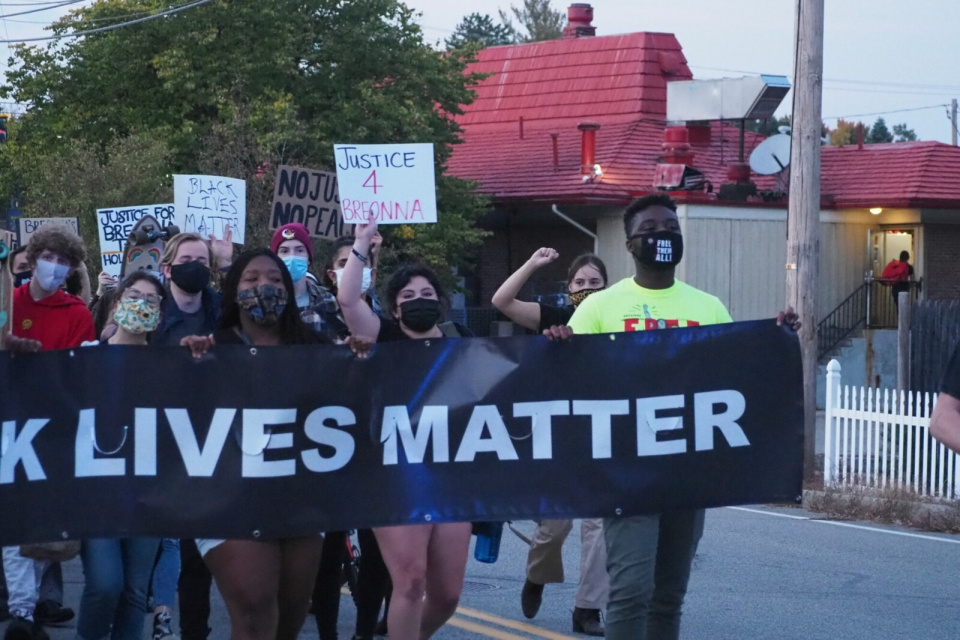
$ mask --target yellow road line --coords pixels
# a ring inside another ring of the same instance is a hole
[[[455,627],[476,633],[481,635],[499,640],[529,640],[527,637],[514,634],[491,627],[473,622],[455,616],[448,620],[446,624]]]
[[[462,606],[457,609],[458,614],[475,618],[487,622],[550,640],[581,640],[578,638],[542,629],[533,625],[498,616],[487,612]]]
[[[483,611],[467,607],[461,606],[456,610],[458,614],[517,631],[549,640],[582,640],[574,636],[570,636],[542,629],[536,626],[499,616]],[[514,634],[457,617],[453,617],[446,623],[452,626],[500,640],[528,640],[528,638]],[[349,595],[349,590],[344,586],[340,591],[345,595]]]

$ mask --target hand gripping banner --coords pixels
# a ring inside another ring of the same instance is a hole
[[[359,360],[340,346],[217,347],[198,361],[185,348],[99,347],[0,358],[0,511],[13,516],[0,519],[0,544],[10,544],[96,537],[142,536],[266,539],[375,526],[439,522],[611,516],[800,499],[802,470],[802,379],[799,344],[795,333],[769,320],[697,328],[575,337],[570,343],[553,343],[542,337],[422,340],[377,345],[369,360]]]

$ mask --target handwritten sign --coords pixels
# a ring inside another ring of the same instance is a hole
[[[240,244],[244,243],[246,220],[246,185],[244,180],[225,177],[198,175],[174,175],[174,196],[178,225],[183,232],[194,232],[206,237],[212,233],[221,239],[229,226],[233,231],[233,242]]]
[[[158,222],[161,228],[176,224],[175,208],[173,204],[156,204],[117,208],[105,208],[96,210],[101,256],[101,269],[115,277],[120,277],[124,248],[133,229],[137,222],[146,216],[153,216]]]
[[[372,217],[380,224],[401,224],[434,223],[437,219],[433,144],[404,144],[358,145],[336,144],[334,148],[343,221],[348,224],[363,223]]]
[[[42,218],[24,218],[22,217],[18,219],[18,241],[21,246],[28,244],[30,239],[35,232],[45,225],[58,225],[66,227],[75,234],[79,235],[78,219],[74,217]]]
[[[281,165],[278,169],[271,218],[271,228],[275,229],[283,225],[294,222],[303,224],[309,231],[311,236],[331,240],[338,238],[344,234],[344,225],[340,211],[340,202],[336,174],[297,167]]]

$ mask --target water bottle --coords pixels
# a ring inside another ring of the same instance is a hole
[[[474,556],[477,561],[487,563],[495,563],[498,557],[504,522],[484,522],[477,525],[477,538],[475,548]]]

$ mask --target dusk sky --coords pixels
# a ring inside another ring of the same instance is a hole
[[[950,126],[945,105],[960,94],[960,40],[955,33],[960,21],[960,2],[953,0],[826,0],[825,56],[823,114],[831,127],[837,115],[873,123],[880,111],[889,126],[905,121],[922,140],[950,141]],[[791,0],[593,0],[598,35],[646,31],[672,32],[678,37],[696,79],[766,73],[791,76],[795,1]],[[511,0],[407,0],[407,4],[423,13],[419,18],[428,42],[442,44],[465,14],[477,12],[497,17],[498,8],[508,9]],[[77,4],[2,20],[0,40],[44,36],[43,27]],[[29,10],[25,0],[0,0],[1,15]],[[5,69],[9,49],[0,43],[0,69]],[[789,113],[791,99],[788,95],[778,114]],[[554,0],[554,7],[564,10],[568,3]]]

